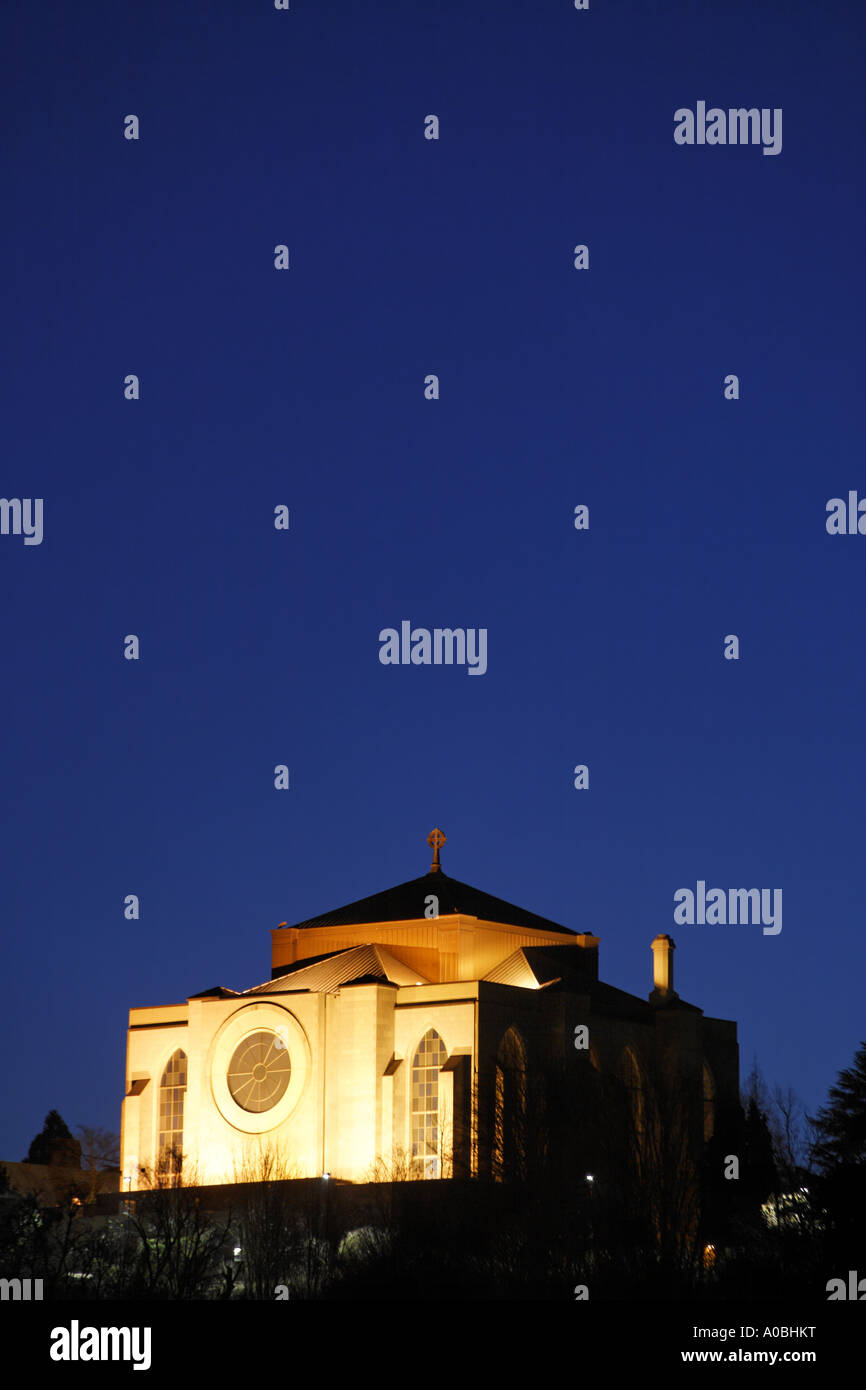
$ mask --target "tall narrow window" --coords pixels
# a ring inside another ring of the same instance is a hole
[[[702,1069],[703,1113],[703,1128],[704,1142],[708,1143],[713,1137],[715,1130],[716,1089],[714,1079],[708,1065],[704,1063]]]
[[[187,1056],[179,1048],[171,1057],[162,1075],[159,1092],[159,1129],[158,1162],[160,1168],[174,1176],[180,1173],[182,1159],[184,1098],[187,1082]]]
[[[421,1040],[413,1061],[411,1080],[411,1156],[413,1165],[426,1178],[437,1178],[441,1176],[441,1123],[439,1111],[439,1072],[447,1059],[447,1051],[436,1030],[429,1030]]]
[[[514,1028],[508,1028],[498,1048],[495,1078],[493,1177],[500,1181],[525,1177],[527,1165],[527,1139],[526,1116],[527,1072],[525,1047],[519,1034]]]

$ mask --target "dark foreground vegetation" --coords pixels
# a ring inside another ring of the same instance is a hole
[[[753,1072],[733,1131],[707,1144],[697,1164],[678,1129],[677,1112],[661,1095],[644,1097],[631,1136],[617,1126],[615,1098],[606,1097],[603,1126],[588,1121],[566,1147],[549,1112],[546,1144],[539,1117],[501,1151],[500,1180],[405,1181],[412,1170],[380,1172],[377,1181],[361,1184],[290,1177],[278,1156],[262,1150],[237,1182],[223,1188],[197,1186],[194,1172],[170,1164],[130,1197],[96,1195],[86,1174],[49,1206],[34,1193],[12,1191],[0,1168],[0,1279],[41,1280],[44,1299],[316,1299],[769,1299],[827,1299],[830,1279],[866,1278],[866,1047],[861,1047],[852,1068],[842,1073],[820,1115],[808,1121],[789,1094],[771,1097]]]

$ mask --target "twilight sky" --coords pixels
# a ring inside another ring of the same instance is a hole
[[[2,692],[4,814],[0,871],[7,1090],[0,1117],[0,1159],[19,1160],[52,1106],[68,1120],[119,1129],[128,1007],[177,1001],[217,983],[244,989],[270,976],[269,931],[424,873],[435,823],[448,834],[442,864],[451,875],[600,939],[601,978],[642,996],[652,988],[651,938],[673,934],[677,990],[710,1015],[738,1020],[743,1077],[755,1054],[769,1082],[792,1086],[813,1109],[866,1034],[864,1012],[864,572],[866,536],[826,534],[827,499],[866,493],[862,438],[864,360],[863,7],[859,0],[595,0],[581,13],[567,0],[303,3],[278,13],[267,0],[148,0],[142,4],[9,0],[1,24],[4,179],[0,495],[44,499],[43,543],[0,534],[5,664]],[[697,885],[783,890],[783,930],[766,936],[760,925],[674,925],[674,893]],[[782,109],[783,147],[676,145],[674,112],[698,105]],[[412,626],[487,629],[487,669],[379,663],[379,631]],[[140,920],[125,920],[125,895],[140,895]],[[140,400],[123,399],[127,374],[140,377]],[[723,658],[726,635],[739,635],[740,660]],[[574,765],[589,766],[589,790],[574,789]],[[140,660],[124,660],[126,635],[140,638]],[[576,244],[589,246],[589,270],[573,268]],[[723,398],[727,374],[739,375],[740,399]],[[574,530],[576,505],[589,506],[589,530]],[[274,789],[276,765],[289,766],[290,789]],[[428,114],[440,118],[439,141],[423,138]],[[273,529],[277,505],[290,508],[289,530]],[[139,116],[140,139],[123,138],[127,115]],[[278,244],[289,246],[290,269],[274,269]],[[427,375],[439,376],[439,400],[424,399]]]

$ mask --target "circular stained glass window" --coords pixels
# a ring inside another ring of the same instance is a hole
[[[229,1065],[227,1079],[230,1093],[236,1104],[247,1112],[260,1113],[269,1110],[281,1100],[288,1088],[291,1075],[291,1066],[286,1045],[276,1033],[269,1031],[259,1031],[246,1037],[235,1049]]]

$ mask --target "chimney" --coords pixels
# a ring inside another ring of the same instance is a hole
[[[652,941],[654,987],[649,997],[651,1002],[659,1003],[678,998],[673,986],[673,953],[675,949],[675,943],[669,935],[660,934]]]

